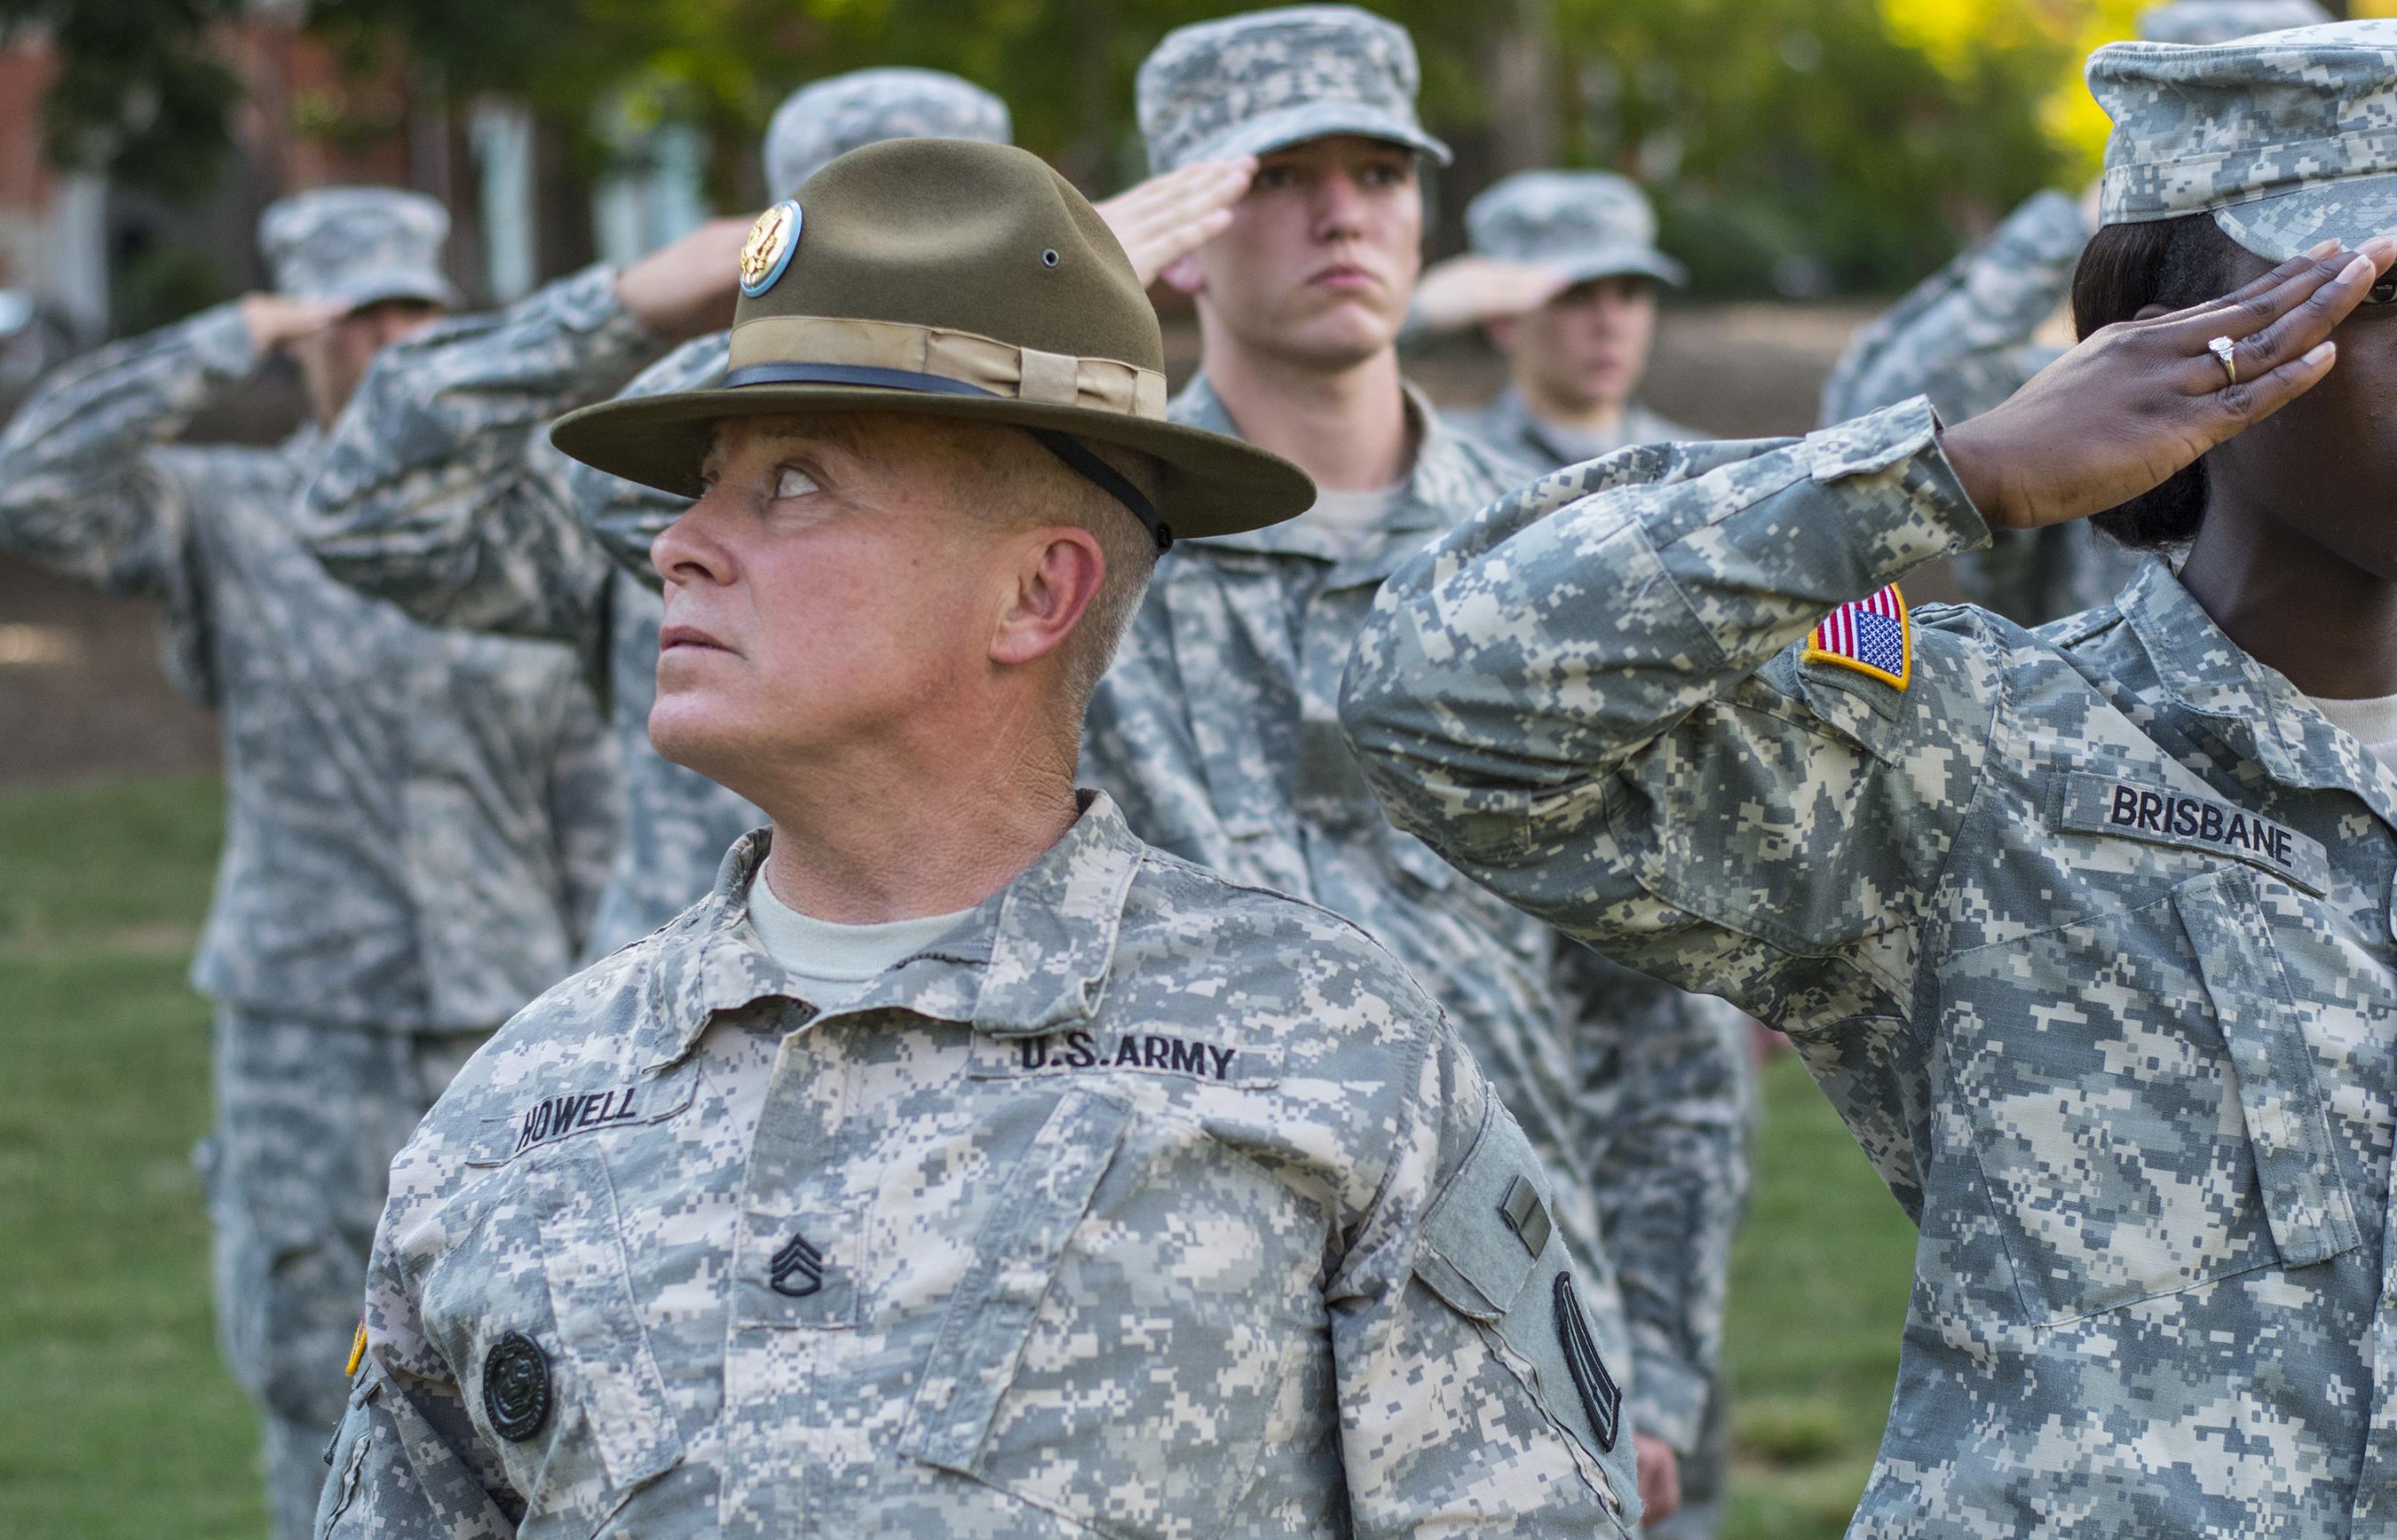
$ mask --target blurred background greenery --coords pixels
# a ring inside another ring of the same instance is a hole
[[[1541,164],[1606,167],[1639,176],[1658,194],[1669,246],[1690,260],[1701,297],[1800,298],[1901,289],[2040,186],[2081,187],[2095,172],[2105,124],[2080,84],[2080,60],[2096,44],[2133,34],[2140,0],[1386,0],[1377,7],[1413,29],[1425,60],[1425,114],[1460,151],[1434,234],[1435,255],[1455,247],[1463,198],[1501,172]],[[774,103],[806,79],[872,63],[912,63],[954,70],[998,90],[1013,107],[1022,143],[1051,158],[1093,194],[1113,191],[1142,173],[1131,88],[1137,62],[1169,27],[1245,7],[1196,0],[0,0],[0,31],[29,21],[47,27],[62,64],[47,100],[47,143],[54,157],[178,199],[200,195],[225,166],[243,113],[270,112],[280,133],[334,143],[370,140],[429,100],[462,104],[501,95],[529,109],[564,174],[589,182],[656,151],[653,128],[680,124],[699,130],[709,201],[725,209],[757,202],[757,142]],[[342,71],[285,99],[261,101],[220,43],[227,27],[270,8],[333,52]]]

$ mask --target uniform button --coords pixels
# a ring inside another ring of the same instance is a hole
[[[553,1400],[549,1364],[544,1351],[529,1335],[512,1330],[487,1351],[483,1367],[481,1391],[486,1413],[495,1431],[509,1441],[524,1441],[535,1436],[548,1421]]]

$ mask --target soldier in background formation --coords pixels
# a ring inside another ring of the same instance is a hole
[[[234,1376],[261,1405],[274,1533],[306,1536],[341,1398],[325,1367],[343,1355],[391,1158],[467,1055],[579,956],[614,836],[612,758],[597,713],[565,649],[435,631],[331,580],[301,541],[298,502],[345,401],[377,349],[434,321],[455,299],[437,264],[448,215],[429,198],[375,188],[304,193],[269,208],[260,229],[278,292],[249,297],[71,363],[31,395],[0,442],[0,547],[104,589],[164,599],[169,667],[185,692],[221,714],[229,810],[216,893],[192,978],[215,1002],[215,1129],[201,1149],[213,1229],[220,1334]],[[277,350],[297,356],[314,420],[277,448],[186,447],[172,442],[195,412],[236,388]]]
[[[1383,578],[1428,542],[1533,473],[1450,428],[1401,375],[1395,342],[1420,260],[1419,161],[1448,157],[1415,119],[1416,56],[1404,30],[1353,7],[1305,7],[1249,13],[1170,33],[1138,72],[1137,109],[1153,174],[1218,158],[1254,155],[1258,170],[1228,229],[1165,274],[1197,301],[1202,368],[1169,408],[1173,421],[1259,443],[1307,468],[1321,490],[1302,518],[1180,545],[1165,558],[1114,668],[1099,685],[1087,723],[1083,778],[1114,794],[1142,837],[1240,881],[1301,896],[1348,917],[1393,951],[1444,1008],[1558,1182],[1557,1220],[1592,1268],[1599,1351],[1613,1365],[1629,1357],[1627,1435],[1602,1451],[1609,1462],[1640,1461],[1640,1489],[1658,1518],[1675,1506],[1676,1453],[1694,1447],[1716,1355],[1732,1226],[1745,1184],[1742,1046],[1720,1008],[1589,957],[1466,883],[1417,840],[1387,825],[1337,730],[1337,682]]]
[[[1821,422],[1832,425],[1923,394],[1946,422],[1959,422],[2002,403],[2072,341],[2069,305],[2074,271],[2096,224],[2093,197],[2079,201],[2053,189],[2029,198],[1981,243],[1963,252],[1858,333],[1824,385]],[[2000,530],[1985,549],[1960,553],[1951,567],[1967,598],[2025,625],[2038,625],[2107,602],[2133,574],[2136,563],[2119,547],[2075,522],[2032,530]],[[2145,10],[2137,20],[2142,39],[2201,47],[2332,20],[2314,0],[2178,0]]]
[[[1171,529],[1214,537],[1299,513],[1314,489],[1278,457],[1165,420],[1162,336],[1143,286],[1096,210],[1035,156],[1001,146],[919,139],[857,150],[759,220],[720,382],[601,404],[558,424],[557,443],[596,467],[696,502],[652,545],[665,585],[656,746],[768,810],[703,900],[665,928],[548,992],[475,1060],[395,1163],[349,1413],[330,1453],[323,1536],[1048,1534],[1068,1528],[1129,1536],[1471,1533],[1628,1538],[1637,1505],[1621,1470],[1598,1459],[1623,1415],[1539,1162],[1430,1001],[1360,931],[1316,906],[1234,883],[1142,844],[1106,797],[1074,787],[1081,710]]]
[[[2396,1386],[2385,1263],[2397,1092],[2387,1024],[2397,1016],[2397,732],[2387,396],[2396,371],[2396,148],[2354,126],[2397,118],[2397,23],[2372,20],[2203,47],[2116,44],[2092,56],[2089,83],[2111,120],[2097,232],[2075,286],[2080,346],[2000,406],[1944,428],[1922,397],[1801,440],[1639,450],[1506,500],[1395,576],[1355,655],[1343,714],[1395,816],[1513,901],[1639,965],[1734,999],[1785,1029],[1922,1233],[1890,1422],[1852,1534],[2337,1537],[2390,1532],[2397,1492],[2383,1468]],[[1894,581],[1990,534],[2095,516],[2110,537],[2187,560],[2147,559],[2115,603],[2036,633],[1972,607],[1908,612]]]
[[[1425,275],[1425,288],[1462,286],[1460,319],[1478,320],[1508,366],[1508,383],[1485,409],[1457,416],[1457,425],[1526,464],[1544,471],[1595,459],[1629,445],[1711,437],[1662,418],[1638,399],[1655,330],[1658,288],[1684,284],[1687,270],[1657,248],[1655,217],[1644,193],[1627,178],[1600,171],[1528,171],[1506,178],[1476,196],[1466,208],[1467,254]]]

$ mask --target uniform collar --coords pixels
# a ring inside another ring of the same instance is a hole
[[[1429,402],[1411,382],[1401,384],[1409,423],[1417,449],[1402,497],[1379,533],[1344,559],[1323,533],[1303,517],[1247,532],[1193,540],[1187,543],[1198,548],[1306,556],[1334,564],[1333,583],[1379,581],[1425,543],[1425,537],[1447,530],[1479,510],[1492,496],[1463,439],[1444,424]],[[1245,437],[1203,372],[1196,375],[1168,407],[1169,420],[1232,436]]]
[[[887,970],[837,1010],[840,1015],[893,1008],[1005,1038],[1041,1036],[1090,1019],[1104,991],[1132,882],[1145,851],[1108,796],[1083,792],[1081,816],[1059,841],[940,941]],[[770,830],[745,835],[728,853],[709,895],[662,932],[639,1034],[642,1063],[661,1068],[688,1055],[716,1014],[773,998],[808,1003],[797,981],[767,953],[748,921],[748,888],[770,846]]]
[[[2256,761],[2275,783],[2295,787],[2348,789],[2362,797],[2384,821],[2397,826],[2397,775],[2350,735],[2338,730],[2310,705],[2285,676],[2252,658],[2220,629],[2162,558],[2149,557],[2115,601],[2171,699],[2205,720],[2209,730],[2237,754]]]
[[[1614,431],[1604,435],[1563,435],[1532,410],[1512,384],[1505,387],[1476,422],[1485,437],[1504,452],[1536,457],[1542,464],[1566,465],[1584,462],[1629,446],[1681,436],[1638,401],[1627,403]]]

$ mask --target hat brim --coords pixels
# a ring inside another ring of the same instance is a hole
[[[412,270],[397,270],[362,275],[293,297],[339,303],[353,311],[382,302],[410,301],[436,303],[454,310],[462,303],[462,296],[441,275]]]
[[[2286,192],[2216,208],[2211,212],[2219,230],[2241,247],[2273,262],[2287,261],[2323,239],[2336,237],[2350,250],[2373,236],[2397,229],[2397,172],[2336,178]]]
[[[578,409],[557,421],[551,440],[566,455],[613,475],[679,497],[700,497],[699,469],[716,424],[739,418],[847,412],[883,412],[1049,429],[1150,455],[1164,467],[1158,511],[1176,537],[1203,537],[1241,532],[1284,521],[1305,512],[1316,501],[1316,486],[1297,464],[1236,438],[1176,423],[1078,407],[864,386],[800,384],[757,384],[611,400]]]
[[[1286,108],[1248,119],[1218,137],[1195,144],[1172,166],[1156,168],[1160,173],[1197,162],[1265,154],[1327,137],[1356,136],[1396,143],[1423,155],[1443,168],[1453,163],[1453,151],[1443,142],[1398,115],[1352,101],[1332,100]]]
[[[1629,276],[1645,276],[1674,288],[1683,287],[1689,278],[1685,266],[1652,248],[1621,247],[1598,249],[1573,255],[1560,263],[1566,276],[1565,288],[1600,278]]]

